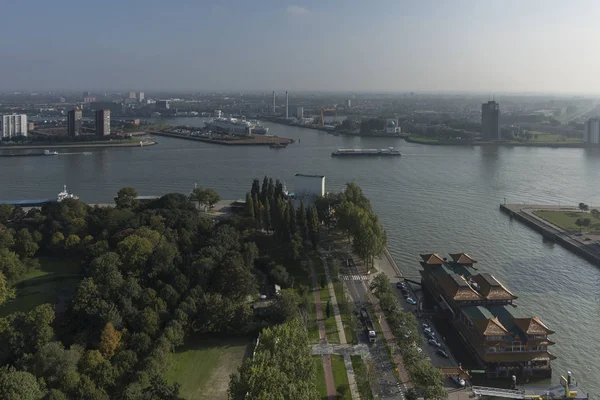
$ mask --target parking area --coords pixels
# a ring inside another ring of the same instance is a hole
[[[432,322],[431,318],[419,315],[418,306],[421,301],[420,290],[415,290],[416,288],[409,282],[403,280],[394,283],[398,300],[402,308],[406,312],[410,312],[416,315],[419,323],[419,330],[424,340],[423,350],[427,356],[431,359],[432,365],[443,369],[458,368],[458,364],[445,342],[445,338],[439,333]],[[445,383],[448,388],[457,388],[458,386],[451,378],[447,378]]]

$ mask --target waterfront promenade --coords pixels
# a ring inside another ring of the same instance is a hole
[[[534,211],[579,211],[578,207],[572,206],[543,205],[527,204],[500,204],[500,210],[535,230],[541,233],[544,238],[554,241],[583,258],[597,265],[600,265],[600,236],[593,234],[577,235],[547,221],[537,216]]]

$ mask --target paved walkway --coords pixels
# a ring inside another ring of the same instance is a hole
[[[333,310],[340,342],[341,345],[346,345],[347,341],[335,292],[329,271],[329,267],[327,262],[326,257],[322,256],[321,259],[322,260],[326,277]],[[349,388],[351,393],[352,400],[359,400],[360,398],[351,361],[349,354],[345,354],[344,358],[348,379]]]
[[[368,345],[364,344],[352,345],[347,344],[343,345],[339,344],[330,344],[321,343],[312,346],[312,351],[313,355],[329,355],[333,354],[344,355],[363,355],[369,353],[369,349]]]
[[[327,338],[323,315],[323,311],[320,296],[319,286],[318,286],[316,270],[315,271],[314,263],[310,262],[311,268],[311,273],[313,285],[313,292],[317,317],[317,321],[319,329],[319,334],[322,344],[327,344]],[[336,399],[336,391],[332,368],[330,355],[323,356],[323,365],[327,395],[330,400]]]

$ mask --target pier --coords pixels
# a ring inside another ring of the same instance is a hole
[[[542,234],[544,238],[555,242],[590,262],[600,266],[600,245],[593,243],[586,243],[583,236],[576,236],[569,232],[542,219],[534,214],[534,211],[546,210],[549,211],[578,211],[579,209],[573,206],[531,205],[521,204],[501,204],[499,210],[503,212]]]
[[[169,137],[202,142],[221,145],[234,146],[260,146],[283,145],[294,143],[293,139],[274,136],[256,135],[245,137],[233,136],[229,139],[217,139],[201,136],[194,136],[171,132],[155,131],[151,131],[147,133],[154,135]]]

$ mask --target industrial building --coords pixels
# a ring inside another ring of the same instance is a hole
[[[27,136],[28,129],[27,116],[26,114],[12,114],[8,115],[3,115],[2,117],[1,138],[8,138],[20,136]]]
[[[106,136],[110,135],[110,110],[106,109],[96,110],[95,116],[95,120],[96,136]]]
[[[499,105],[496,101],[490,101],[482,104],[481,127],[481,131],[482,139],[487,140],[498,140],[502,137],[500,137],[499,116],[500,116]]]
[[[385,130],[387,134],[397,134],[401,132],[401,128],[398,125],[398,119],[392,118],[388,118],[386,122],[386,126]]]
[[[293,105],[288,107],[289,111],[288,112],[288,116],[291,118],[295,118],[299,119],[303,118],[304,114],[304,108],[301,106],[295,106]]]
[[[600,144],[600,118],[596,117],[595,118],[591,118],[586,121],[584,127],[584,133],[583,140],[585,143],[596,144]]]
[[[68,125],[68,129],[67,131],[69,136],[73,137],[81,135],[82,121],[82,112],[80,108],[76,108],[68,112],[67,117]]]

